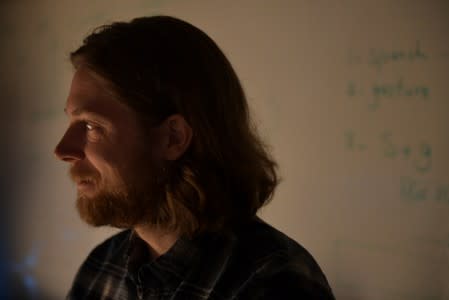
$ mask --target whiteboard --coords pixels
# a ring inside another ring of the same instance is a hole
[[[416,299],[449,300],[449,1],[256,1],[193,0],[99,1],[49,1],[4,1],[1,5],[0,29],[2,41],[2,127],[7,132],[2,165],[8,175],[6,183],[9,207],[8,234],[13,249],[8,258],[8,271],[14,279],[14,287],[23,294],[23,299],[62,299],[68,290],[78,267],[92,248],[117,230],[108,228],[91,229],[80,221],[74,207],[75,189],[67,175],[67,166],[54,158],[52,150],[68,125],[63,110],[72,74],[67,56],[94,27],[108,22],[146,15],[163,14],[178,17],[194,24],[213,38],[229,58],[241,80],[261,135],[267,140],[280,166],[281,183],[272,202],[260,212],[261,217],[296,240],[311,252],[323,269],[338,299]]]

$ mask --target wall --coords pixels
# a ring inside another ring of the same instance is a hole
[[[234,66],[242,81],[261,133],[272,146],[274,156],[278,159],[283,180],[272,203],[261,212],[261,216],[305,246],[316,258],[325,272],[338,299],[449,299],[449,17],[449,1],[233,1],[211,0],[103,1],[3,1],[1,7],[0,29],[2,42],[1,92],[2,96],[2,188],[8,205],[7,228],[11,251],[6,265],[8,274],[13,277],[15,290],[20,290],[22,299],[60,299],[65,295],[79,265],[94,246],[113,233],[114,229],[90,229],[79,220],[74,205],[75,190],[67,175],[67,166],[55,160],[52,151],[68,124],[63,109],[71,78],[71,67],[66,57],[95,26],[115,20],[127,20],[142,15],[165,14],[180,17],[203,29],[220,45]]]

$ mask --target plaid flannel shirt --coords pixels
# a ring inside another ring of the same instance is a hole
[[[150,259],[148,247],[133,230],[125,230],[113,236],[95,248],[80,267],[67,298],[69,300],[92,299],[145,299],[214,299],[219,300],[244,299],[335,299],[325,276],[312,256],[299,244],[258,218],[237,233],[217,234],[204,234],[192,239],[183,236],[164,254],[154,260]]]

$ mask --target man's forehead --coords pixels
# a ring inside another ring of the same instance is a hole
[[[117,97],[113,90],[112,85],[109,81],[92,71],[86,67],[79,67],[75,72],[73,76],[71,84],[70,93],[78,94],[82,94],[86,93],[91,94],[101,94],[108,95],[112,97]]]
[[[69,94],[64,111],[68,115],[78,115],[85,113],[108,114],[118,109],[122,111],[128,107],[119,101],[118,97],[106,80],[103,79],[99,76],[90,71],[85,68],[79,68],[74,74]]]

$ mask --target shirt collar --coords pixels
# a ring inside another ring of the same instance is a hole
[[[173,246],[165,253],[155,259],[151,258],[147,243],[139,237],[137,233],[132,229],[128,238],[128,244],[124,254],[124,257],[129,274],[134,278],[140,272],[149,272],[163,281],[174,275],[181,277],[185,276],[193,262],[196,258],[199,250],[196,242],[184,235],[180,236]]]

